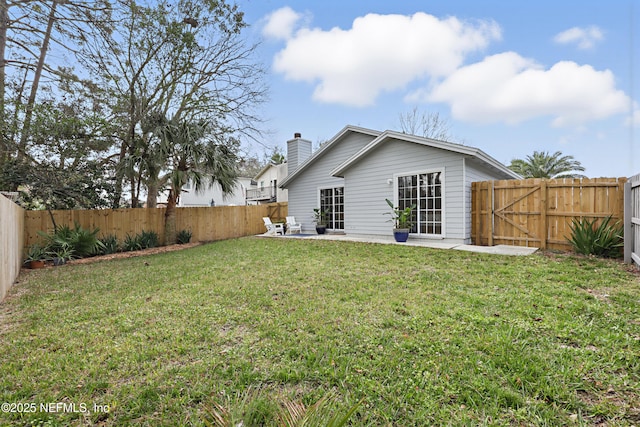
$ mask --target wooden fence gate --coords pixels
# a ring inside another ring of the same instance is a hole
[[[626,263],[634,262],[640,266],[640,173],[630,178],[625,185],[625,200],[624,213],[625,217],[624,221],[625,225],[624,234],[624,259]]]
[[[567,239],[571,233],[570,228],[573,218],[602,218],[612,215],[614,219],[622,220],[624,209],[624,184],[627,178],[598,178],[596,179],[534,179],[473,182],[472,187],[472,236],[474,244],[491,246],[501,244],[565,250],[572,249]]]

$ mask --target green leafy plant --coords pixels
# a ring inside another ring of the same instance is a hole
[[[605,257],[616,257],[620,256],[620,248],[623,247],[623,227],[618,220],[616,223],[611,224],[612,216],[608,216],[597,226],[597,219],[590,220],[586,218],[578,219],[574,218],[571,225],[571,236],[568,240],[572,245],[576,253],[587,255],[593,255]]]
[[[48,246],[44,246],[40,244],[34,244],[29,247],[28,253],[27,251],[26,261],[32,261],[47,260],[48,258],[49,250]]]
[[[97,237],[100,228],[96,228],[92,230],[83,228],[76,222],[73,229],[67,225],[58,227],[51,234],[47,234],[41,231],[37,233],[47,240],[48,250],[54,252],[64,250],[65,246],[69,247],[75,257],[81,258],[94,255],[99,254],[103,246],[102,242]]]
[[[139,239],[142,249],[153,248],[159,246],[159,238],[157,233],[153,231],[143,231],[139,235]]]
[[[76,224],[71,245],[76,255],[80,257],[92,256],[98,254],[102,247],[102,243],[97,237],[100,228],[96,228],[92,230],[85,229]]]
[[[116,236],[112,234],[100,238],[100,240],[103,246],[101,252],[102,255],[112,254],[118,252],[120,248],[119,246],[119,242]]]
[[[278,426],[288,427],[301,426],[315,426],[338,427],[345,426],[360,404],[360,401],[354,405],[344,414],[340,414],[332,407],[335,397],[330,394],[323,397],[312,405],[307,406],[302,402],[297,402],[289,400],[285,400],[281,406],[281,410],[278,415]]]
[[[135,251],[159,246],[159,238],[157,233],[153,231],[143,231],[133,236],[127,234],[123,243],[122,246],[123,251]]]
[[[388,221],[394,223],[394,228],[399,229],[410,229],[414,223],[412,217],[413,211],[416,207],[415,204],[410,207],[408,207],[401,209],[395,206],[389,199],[385,199],[387,203],[392,210],[384,214],[391,215],[392,218]]]
[[[185,244],[189,243],[192,237],[192,232],[189,230],[181,230],[177,235],[177,243],[180,244]]]
[[[135,251],[140,250],[142,249],[142,245],[140,239],[140,235],[131,236],[128,232],[122,245],[123,252],[124,251]]]
[[[56,246],[48,251],[50,258],[54,261],[54,265],[60,265],[65,263],[74,257],[74,251],[72,247],[67,243],[63,243]]]
[[[328,212],[320,209],[318,208],[314,208],[313,211],[313,222],[319,226],[324,226],[327,224],[328,220]]]
[[[303,402],[286,399],[283,399],[276,408],[268,397],[263,396],[259,391],[250,388],[246,391],[233,399],[227,397],[223,403],[214,402],[205,406],[204,413],[201,419],[206,426],[225,427],[233,427],[241,425],[273,425],[279,427],[294,427],[298,426],[321,427],[341,427],[347,425],[348,421],[355,413],[362,402],[359,402],[352,406],[344,413],[340,412],[336,405],[337,397],[333,392],[322,397],[313,404],[307,405]]]

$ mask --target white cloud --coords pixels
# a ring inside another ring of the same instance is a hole
[[[464,22],[454,17],[440,19],[425,13],[417,13],[411,16],[370,14],[355,19],[350,29],[345,30],[338,28],[327,30],[305,27],[293,34],[290,30],[286,45],[274,58],[274,70],[282,74],[288,79],[316,84],[313,96],[317,101],[357,106],[373,105],[380,92],[401,89],[414,80],[434,76],[446,76],[462,64],[467,54],[485,48],[491,40],[499,39],[501,35],[500,27],[493,21]],[[269,22],[270,34],[286,34],[274,31],[276,20],[273,13]],[[290,24],[291,20],[282,19]]]
[[[295,12],[294,10],[287,6],[274,11],[265,18],[265,24],[262,30],[263,35],[268,38],[279,39],[285,40],[291,37],[294,29],[296,25],[302,17],[302,14]]]
[[[577,44],[579,49],[586,50],[593,48],[597,42],[603,40],[604,35],[601,29],[596,26],[591,26],[586,28],[574,27],[560,33],[554,37],[554,42],[561,44]]]
[[[558,62],[549,69],[545,69],[533,61],[522,57],[513,51],[486,57],[483,61],[460,68],[431,89],[413,95],[427,101],[448,103],[451,107],[453,117],[460,120],[476,122],[504,122],[513,124],[540,116],[553,116],[553,126],[582,125],[591,120],[597,120],[628,111],[629,99],[622,91],[616,89],[613,73],[609,70],[599,71],[588,65],[581,65],[567,61]]]
[[[640,127],[640,108],[636,104],[633,113],[627,119],[625,125],[630,126],[636,127]]]

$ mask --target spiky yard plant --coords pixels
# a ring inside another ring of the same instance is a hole
[[[591,255],[607,257],[616,257],[620,255],[620,249],[623,245],[623,227],[619,221],[612,224],[612,217],[608,216],[597,225],[597,219],[580,218],[582,219],[573,218],[571,226],[571,235],[568,240],[572,245],[576,253],[587,255]]]

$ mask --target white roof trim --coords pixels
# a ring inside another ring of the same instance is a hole
[[[324,144],[298,167],[296,170],[289,174],[287,176],[279,185],[280,188],[283,188],[297,177],[306,169],[325,153],[336,143],[348,133],[352,132],[370,135],[376,137],[377,137],[382,133],[378,131],[351,125],[347,125],[333,137],[329,141]]]
[[[488,155],[479,149],[459,144],[406,134],[394,131],[387,130],[382,133],[374,140],[350,158],[331,171],[331,176],[343,177],[344,172],[371,152],[380,145],[390,139],[396,139],[450,151],[470,156],[479,160],[483,163],[515,179],[521,179],[520,176],[492,157]]]

